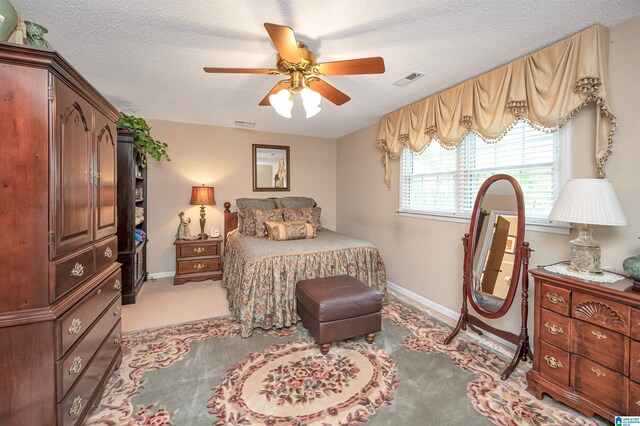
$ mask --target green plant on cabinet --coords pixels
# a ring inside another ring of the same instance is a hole
[[[146,167],[147,163],[147,155],[159,161],[164,158],[168,161],[171,161],[166,150],[168,144],[154,139],[150,133],[151,128],[143,118],[132,116],[121,112],[116,124],[119,130],[125,130],[133,134],[135,144],[138,149],[143,155],[142,167]]]

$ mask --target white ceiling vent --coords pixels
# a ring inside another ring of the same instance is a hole
[[[255,129],[256,122],[251,122],[235,120],[235,126],[240,128],[251,129]]]
[[[407,85],[419,79],[425,75],[425,74],[420,72],[414,71],[412,71],[398,80],[391,84],[402,87]]]

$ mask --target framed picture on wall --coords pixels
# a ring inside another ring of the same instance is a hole
[[[506,241],[505,248],[505,253],[514,254],[515,252],[515,247],[516,237],[514,236],[508,236]]]

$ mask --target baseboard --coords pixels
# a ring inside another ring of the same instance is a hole
[[[175,271],[171,271],[167,272],[163,272],[149,273],[148,275],[148,279],[157,279],[161,278],[174,277],[175,275]]]
[[[388,287],[389,289],[406,297],[413,301],[425,306],[443,315],[456,321],[460,318],[460,313],[452,310],[444,306],[404,288],[392,282],[387,281]],[[503,349],[496,346],[482,337],[484,336],[489,338],[515,352],[516,345],[493,334],[483,330],[483,336],[479,336],[475,333],[467,330],[466,335],[475,340],[485,344],[499,351],[504,353]],[[513,356],[513,352],[507,353],[509,356]]]

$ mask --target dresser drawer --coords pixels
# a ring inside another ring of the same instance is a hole
[[[577,319],[572,319],[572,352],[587,358],[623,374],[628,376],[628,356],[630,343],[628,338],[620,334]]]
[[[570,290],[558,287],[543,283],[541,286],[541,304],[543,308],[568,316],[570,312],[571,294]]]
[[[103,342],[94,358],[73,387],[62,401],[57,406],[58,425],[74,425],[77,421],[89,407],[93,394],[96,390],[98,385],[105,374],[114,358],[117,354],[120,347],[120,332],[121,323],[118,322]]]
[[[630,322],[631,322],[630,326],[631,330],[631,336],[633,339],[640,340],[640,309],[631,308],[631,318]]]
[[[636,383],[633,381],[629,381],[629,392],[628,411],[627,416],[640,416],[640,384]]]
[[[629,370],[629,375],[631,380],[635,380],[636,382],[640,382],[640,343],[633,340],[630,343],[631,349],[630,353]]]
[[[541,312],[540,339],[566,351],[569,351],[570,333],[570,318],[542,309]]]
[[[94,247],[96,267],[96,271],[99,271],[105,267],[109,264],[117,259],[117,238],[118,237],[114,236],[98,242]]]
[[[217,243],[194,243],[192,244],[183,244],[179,246],[179,258],[191,257],[206,256],[219,255]]]
[[[81,340],[69,352],[66,357],[56,363],[57,385],[57,400],[60,401],[82,373],[100,346],[115,324],[120,319],[119,315],[114,315],[120,305],[120,298],[115,298],[112,303],[104,312],[102,316]]]
[[[57,299],[90,277],[95,273],[94,253],[92,247],[87,247],[86,249],[76,252],[71,255],[52,263],[54,282],[54,292],[52,301]]]
[[[84,333],[101,313],[112,301],[115,296],[120,294],[121,282],[121,272],[119,270],[104,279],[99,286],[94,289],[72,308],[56,321],[57,334],[61,337],[57,343],[57,358],[60,358]],[[118,308],[120,305],[120,300],[118,297]]]
[[[619,413],[626,413],[629,387],[628,379],[619,373],[616,372],[590,360],[576,355],[572,355],[572,374],[571,381],[572,387],[585,394],[607,405],[615,410]]]
[[[569,382],[570,362],[570,357],[568,353],[544,342],[541,342],[540,349],[540,370],[542,374],[555,380],[563,385],[568,386]]]
[[[630,307],[622,304],[579,292],[574,292],[572,304],[572,316],[605,328],[616,331],[625,335],[630,335]]]
[[[220,270],[220,257],[214,257],[216,258],[182,261],[178,261],[178,274],[186,274],[202,272],[212,272]]]

